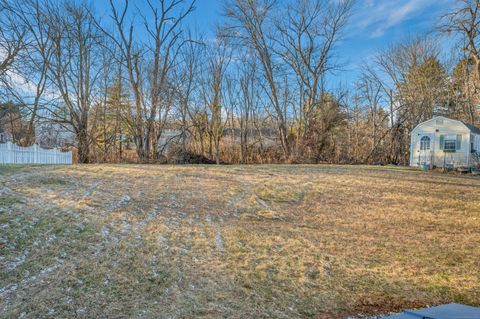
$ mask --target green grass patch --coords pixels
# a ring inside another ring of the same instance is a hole
[[[22,202],[22,200],[20,197],[11,195],[0,195],[0,206],[7,206],[17,204]]]
[[[38,183],[42,185],[67,185],[68,183],[68,181],[63,178],[59,177],[41,177],[36,180],[36,183]]]
[[[0,176],[12,174],[20,172],[28,171],[30,170],[30,166],[21,165],[5,164],[0,164]]]

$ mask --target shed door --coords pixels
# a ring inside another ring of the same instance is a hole
[[[418,139],[419,143],[418,152],[418,161],[419,165],[426,165],[430,166],[432,161],[433,138],[432,134],[420,134]]]

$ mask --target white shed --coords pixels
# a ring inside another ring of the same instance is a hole
[[[480,128],[466,124],[460,121],[451,119],[441,116],[436,116],[429,120],[419,124],[411,131],[410,160],[410,166],[444,167],[448,165],[455,167],[471,167],[478,164],[480,149]]]

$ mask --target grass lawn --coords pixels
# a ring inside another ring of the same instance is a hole
[[[24,167],[0,166],[0,317],[43,318],[226,318],[344,318],[349,315],[385,313],[402,309],[451,302],[480,305],[480,178],[423,172],[402,168],[354,166],[160,166],[125,165],[78,165],[66,167],[38,166]]]

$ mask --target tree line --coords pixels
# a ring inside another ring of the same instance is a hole
[[[480,45],[479,1],[458,1],[454,9],[440,19],[441,23],[432,27],[434,33],[401,40],[377,52],[367,60],[358,62],[359,77],[343,88],[332,82],[334,75],[342,72],[340,41],[348,41],[348,28],[354,5],[353,0],[223,0],[222,20],[211,37],[196,33],[188,21],[198,4],[195,0],[167,0],[109,1],[107,12],[102,14],[88,1],[4,0],[0,7],[0,129],[9,133],[14,141],[21,145],[44,144],[75,149],[79,163],[98,162],[247,163],[407,163],[411,130],[420,122],[440,114],[475,125],[479,123]],[[443,41],[455,41],[451,52],[445,52]]]

